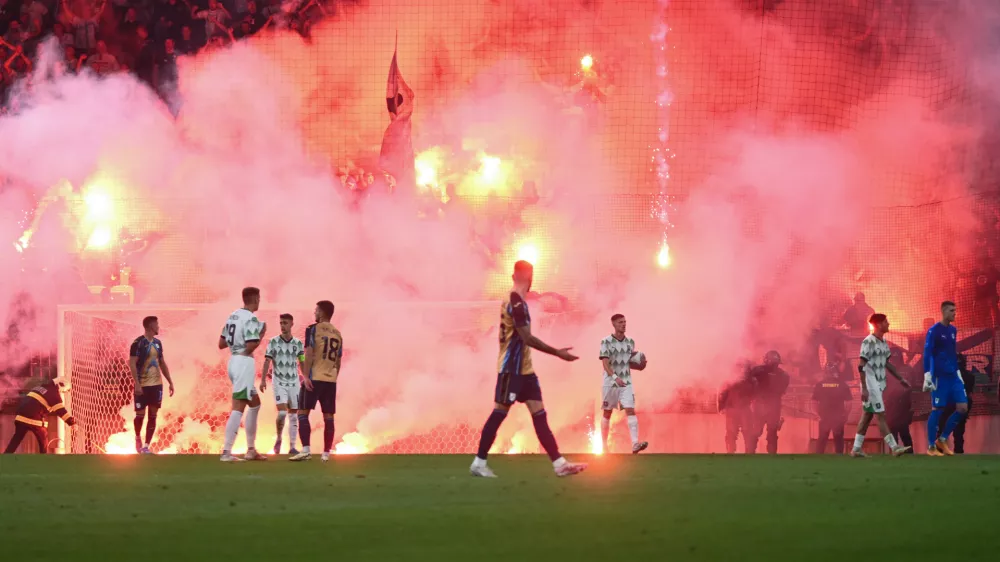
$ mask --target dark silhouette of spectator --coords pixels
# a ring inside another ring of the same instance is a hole
[[[752,403],[755,392],[754,380],[750,375],[750,367],[749,363],[741,368],[740,378],[723,389],[719,397],[719,410],[725,413],[726,418],[725,445],[728,454],[735,454],[738,435],[742,432],[744,444],[744,453],[754,455],[757,441],[752,408]]]
[[[156,89],[162,96],[167,92],[171,92],[175,86],[178,79],[175,47],[173,39],[166,39],[164,42],[164,48],[157,58],[154,67],[154,81]]]
[[[152,87],[155,85],[154,79],[156,62],[157,58],[156,48],[149,36],[145,26],[138,26],[136,30],[136,35],[138,39],[137,52],[134,62],[134,70],[137,77]]]
[[[134,37],[137,27],[140,26],[135,8],[129,7],[126,11],[118,26],[118,32],[121,36],[129,38]]]
[[[819,431],[815,453],[820,454],[825,454],[827,441],[832,432],[835,453],[841,456],[844,452],[844,435],[852,398],[850,389],[837,370],[827,369],[825,378],[816,384],[812,398],[816,403],[816,409],[819,419]]]
[[[181,27],[180,38],[175,43],[175,48],[178,55],[190,55],[196,53],[201,46],[193,39],[191,26],[185,25]]]
[[[851,336],[856,337],[866,337],[870,331],[868,320],[875,311],[866,302],[866,298],[863,293],[859,292],[854,296],[854,304],[848,308],[844,315],[843,319],[849,330]]]
[[[909,429],[913,419],[912,396],[913,389],[904,387],[893,377],[888,377],[884,398],[886,410],[886,422],[890,432],[900,445],[911,448],[906,454],[913,454],[912,445],[912,437]]]
[[[1000,272],[994,262],[988,255],[983,255],[978,261],[974,274],[974,320],[979,326],[998,327],[998,313],[1000,313],[1000,295],[997,290],[1000,279]]]
[[[119,62],[115,56],[110,53],[106,44],[103,40],[98,40],[96,46],[96,54],[89,56],[86,61],[89,67],[98,74],[103,76],[113,72],[117,72],[120,68]]]

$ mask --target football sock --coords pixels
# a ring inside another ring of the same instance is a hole
[[[886,444],[889,446],[890,450],[894,450],[898,448],[898,444],[895,439],[895,438],[891,433],[883,438]]]
[[[148,420],[146,424],[145,439],[145,444],[148,448],[152,441],[155,432],[157,420],[157,413],[152,411],[151,410]]]
[[[601,421],[601,429],[602,447],[607,449],[608,443],[610,424],[610,419],[602,416]]]
[[[324,452],[327,453],[331,451],[335,433],[335,423],[333,418],[324,418]]]
[[[278,410],[275,425],[276,423],[276,443],[280,443],[281,441],[287,415],[287,411],[283,410]]]
[[[308,451],[310,445],[311,427],[307,413],[301,413],[298,415],[299,429],[299,436],[305,450]]]
[[[247,446],[248,450],[255,450],[255,440],[257,428],[257,420],[260,407],[259,405],[257,406],[248,408],[245,427]]]
[[[956,427],[961,421],[964,416],[965,415],[955,410],[947,420],[944,429],[940,436],[940,439],[947,440],[951,435]]]
[[[497,431],[508,413],[500,410],[493,410],[486,422],[482,430],[477,454],[477,458],[487,460],[488,453],[496,438]]]
[[[144,411],[139,411],[136,415],[133,422],[135,434],[138,439],[141,435],[142,427],[144,419]]]
[[[929,415],[927,425],[928,444],[933,447],[938,436],[939,423],[942,412],[940,409],[932,409]]]
[[[293,413],[289,419],[289,437],[290,449],[295,449],[296,447],[298,436],[298,416]]]
[[[639,441],[639,436],[638,419],[636,415],[631,415],[626,417],[627,418],[632,444],[634,447]]]
[[[242,417],[242,412],[233,410],[231,413],[226,425],[223,453],[226,454],[230,454],[240,426]]]
[[[543,409],[532,415],[532,420],[537,438],[552,461],[555,461],[561,458],[555,438],[548,424],[546,411]]]
[[[858,451],[862,450],[862,447],[864,442],[865,436],[861,434],[856,434],[855,438],[854,443],[853,449]]]

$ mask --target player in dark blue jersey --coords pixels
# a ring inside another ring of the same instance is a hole
[[[932,391],[932,410],[928,419],[928,454],[934,456],[953,455],[953,451],[949,448],[947,441],[955,428],[967,413],[967,397],[958,365],[957,342],[957,329],[953,324],[957,309],[953,302],[947,301],[941,304],[942,320],[930,328],[927,334],[924,350],[924,378],[923,391]],[[952,404],[955,408],[954,413],[949,417],[942,432],[938,437],[939,423],[943,409]]]

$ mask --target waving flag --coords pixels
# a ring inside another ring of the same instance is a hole
[[[414,150],[412,144],[412,131],[411,118],[413,110],[413,92],[404,81],[399,70],[397,60],[398,47],[394,52],[389,70],[386,94],[386,101],[391,121],[384,133],[379,162],[381,168],[395,178],[397,187],[415,188]]]

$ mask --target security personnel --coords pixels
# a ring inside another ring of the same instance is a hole
[[[835,453],[839,455],[844,453],[844,434],[852,397],[849,387],[841,378],[839,365],[830,364],[827,368],[824,379],[816,384],[812,398],[816,403],[816,410],[819,417],[819,431],[815,453],[820,454],[825,454],[827,441],[832,432]]]
[[[790,380],[788,375],[780,368],[781,358],[777,351],[772,350],[765,353],[763,365],[751,368],[750,375],[754,380],[756,388],[753,406],[754,422],[756,430],[754,450],[756,449],[756,443],[763,434],[766,425],[767,431],[767,453],[776,455],[778,446],[778,433],[783,423],[781,415],[782,398],[788,387]]]
[[[727,453],[735,455],[737,437],[742,430],[745,454],[754,454],[756,445],[756,436],[751,408],[754,392],[754,381],[750,376],[750,365],[748,361],[740,370],[740,378],[723,389],[719,397],[719,410],[726,414],[726,425],[725,442]]]
[[[63,405],[60,388],[65,386],[62,380],[58,378],[47,381],[42,384],[31,389],[26,396],[22,398],[15,416],[15,432],[4,454],[13,454],[16,450],[27,433],[31,432],[35,437],[38,443],[39,452],[44,455],[47,451],[47,434],[45,421],[50,414],[57,415],[70,425],[74,425],[75,421]]]

